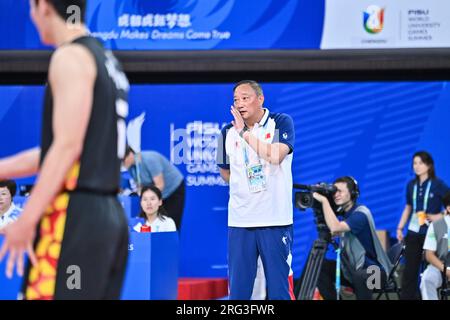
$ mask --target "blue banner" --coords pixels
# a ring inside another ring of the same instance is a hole
[[[318,49],[320,45],[324,11],[324,0],[309,1],[305,0],[264,0],[256,1],[216,0],[167,1],[163,0],[154,1],[142,0],[115,1],[107,0],[89,0],[87,11],[87,25],[94,36],[102,40],[108,48],[124,50],[201,50],[224,49]],[[0,29],[3,35],[0,41],[0,49],[42,49],[37,33],[31,23],[29,16],[28,1],[2,0],[0,4]]]
[[[176,0],[89,0],[86,17],[87,25],[92,35],[103,41],[108,48],[116,50],[230,50],[343,49],[404,48],[417,48],[450,47],[450,24],[447,16],[450,11],[450,2],[438,0],[379,0],[375,3],[371,0],[271,0],[249,1],[225,0],[192,0],[188,1]],[[16,49],[21,50],[46,48],[40,44],[38,35],[29,18],[28,1],[2,0],[0,4],[0,28],[2,35],[0,42],[0,50]]]

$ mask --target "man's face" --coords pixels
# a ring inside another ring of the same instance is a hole
[[[49,45],[53,44],[51,36],[49,32],[49,18],[48,14],[50,9],[50,7],[46,0],[39,0],[37,3],[37,0],[29,0],[30,6],[30,16],[40,36],[42,43]]]
[[[12,197],[7,187],[0,187],[0,212],[6,212],[9,208],[11,205],[12,201]]]
[[[338,182],[334,184],[337,188],[337,192],[334,194],[334,198],[335,204],[339,206],[343,205],[347,203],[351,200],[351,196],[347,185],[345,182]]]
[[[264,100],[264,95],[257,96],[256,92],[253,89],[249,84],[242,84],[235,89],[234,96],[234,107],[239,111],[241,115],[244,120],[251,119],[262,107]]]

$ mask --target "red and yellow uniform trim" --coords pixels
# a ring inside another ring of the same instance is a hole
[[[47,209],[41,220],[39,239],[35,251],[38,262],[36,266],[32,266],[30,270],[25,296],[27,300],[50,300],[54,298],[56,279],[58,261],[61,253],[61,246],[64,234],[67,214],[67,210],[70,198],[68,191],[74,190],[77,184],[80,166],[78,161],[69,171],[66,177],[63,190],[67,190],[58,195]]]

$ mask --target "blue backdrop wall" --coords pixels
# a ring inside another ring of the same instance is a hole
[[[322,35],[325,1],[321,0],[310,1],[306,0],[261,0],[257,2],[228,0],[194,0],[190,1],[170,0],[131,0],[127,1],[117,0],[89,0],[86,14],[86,23],[93,36],[103,40],[108,48],[124,50],[182,50],[249,49],[319,49]],[[45,49],[40,43],[38,35],[30,19],[28,1],[2,0],[0,4],[0,29],[5,32],[0,45],[0,50],[16,49]]]
[[[435,158],[438,175],[450,184],[450,150],[447,145],[450,140],[450,86],[444,82],[319,82],[315,83],[263,83],[267,107],[272,111],[289,113],[295,121],[296,138],[293,170],[294,182],[308,184],[322,181],[331,182],[338,176],[351,174],[358,180],[361,187],[361,201],[372,209],[378,229],[386,229],[393,234],[405,202],[405,184],[412,178],[411,157],[416,150],[427,149]],[[187,185],[187,198],[180,243],[181,261],[180,276],[225,277],[227,273],[226,249],[227,237],[227,209],[228,189],[219,177],[214,161],[216,136],[223,124],[232,120],[228,110],[232,102],[232,84],[201,84],[173,85],[133,85],[130,94],[130,120],[145,110],[146,120],[142,129],[142,148],[157,150],[175,162],[186,177]],[[43,88],[39,86],[2,86],[0,90],[0,125],[3,130],[0,157],[6,156],[39,143]],[[312,213],[294,210],[294,254],[293,267],[295,275],[299,276],[311,245],[316,236]],[[22,178],[21,184],[32,180]]]

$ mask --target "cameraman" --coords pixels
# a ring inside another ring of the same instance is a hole
[[[334,235],[343,233],[342,266],[343,275],[353,289],[358,300],[372,300],[372,291],[369,289],[367,281],[371,273],[367,269],[371,266],[378,266],[381,272],[380,286],[384,284],[386,280],[386,276],[390,271],[392,267],[390,262],[377,236],[374,222],[370,211],[366,206],[355,204],[359,194],[358,184],[355,179],[349,176],[345,176],[335,180],[334,184],[337,190],[333,196],[335,204],[339,207],[338,211],[343,211],[343,221],[339,221],[328,200],[326,197],[316,192],[313,193],[313,197],[322,204],[325,221],[333,236]],[[320,276],[320,285],[323,292],[320,292],[326,297],[333,296],[334,285],[330,280],[335,269],[328,267],[322,268]]]

